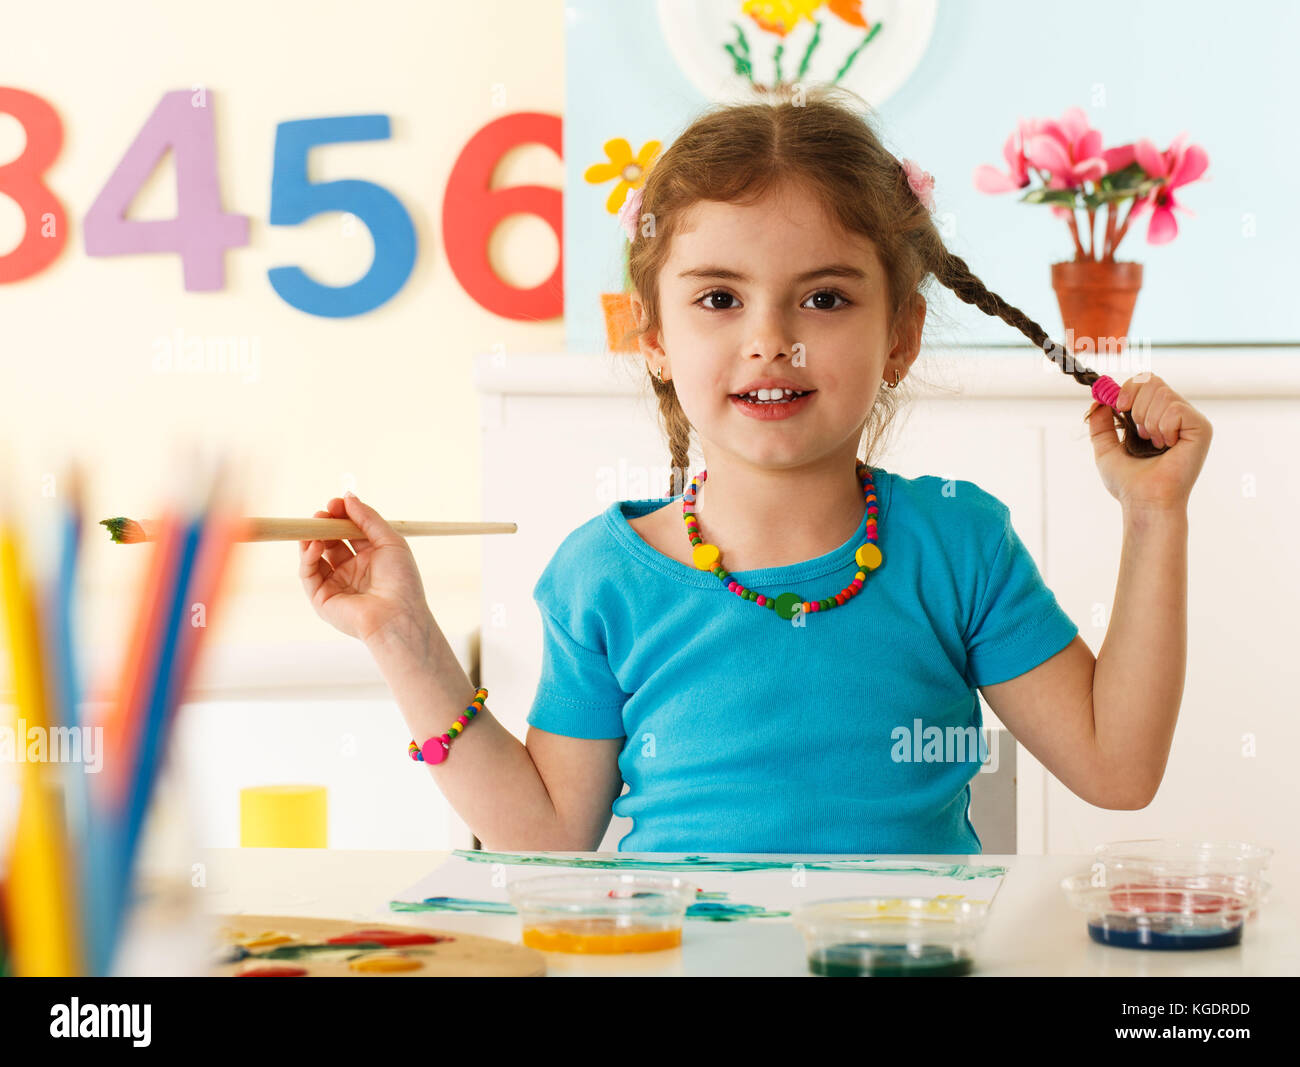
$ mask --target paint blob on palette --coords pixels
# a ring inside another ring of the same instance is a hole
[[[212,973],[216,976],[245,977],[357,977],[380,976],[409,977],[479,977],[542,976],[546,973],[545,956],[529,947],[482,936],[418,927],[287,916],[227,915],[218,917],[216,957]]]

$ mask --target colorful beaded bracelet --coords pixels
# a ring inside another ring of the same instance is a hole
[[[463,730],[465,725],[479,713],[483,708],[488,692],[485,688],[480,687],[476,691],[474,699],[467,707],[464,714],[458,717],[447,733],[428,739],[423,746],[418,746],[413,738],[408,746],[408,754],[412,760],[434,764],[443,762],[448,757],[450,744]]]

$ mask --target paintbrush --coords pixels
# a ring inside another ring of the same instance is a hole
[[[236,541],[243,542],[326,540],[357,540],[365,537],[351,520],[339,518],[275,518],[256,517],[245,519]],[[424,536],[516,533],[517,525],[512,522],[434,522],[397,520],[388,523],[395,532],[404,537]],[[100,520],[99,524],[106,526],[114,542],[130,544],[156,540],[160,527],[159,520],[135,520],[123,517]]]

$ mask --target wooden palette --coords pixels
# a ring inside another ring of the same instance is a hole
[[[212,970],[213,976],[320,977],[479,977],[542,976],[547,973],[544,953],[494,938],[423,927],[304,917],[219,914],[217,961]]]

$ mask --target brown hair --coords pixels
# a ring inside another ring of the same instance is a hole
[[[842,86],[782,87],[751,103],[711,105],[680,134],[652,167],[644,182],[640,218],[628,252],[628,276],[645,306],[645,320],[627,339],[660,329],[658,278],[683,213],[700,199],[743,203],[760,197],[773,184],[794,180],[810,190],[847,231],[866,235],[873,242],[889,280],[890,322],[916,297],[929,274],[965,302],[1015,327],[1080,384],[1089,388],[1101,375],[1081,368],[1033,319],[986,288],[963,260],[946,249],[932,216],[913,192],[901,163],[881,142],[871,124],[871,110],[861,98]],[[670,448],[672,467],[669,496],[681,493],[689,462],[691,428],[671,380],[661,382],[650,376]],[[864,428],[867,462],[897,409],[895,390],[882,387]],[[1138,435],[1130,412],[1112,412],[1128,453],[1139,457],[1164,451]],[[654,236],[645,236],[640,222],[650,215]]]

